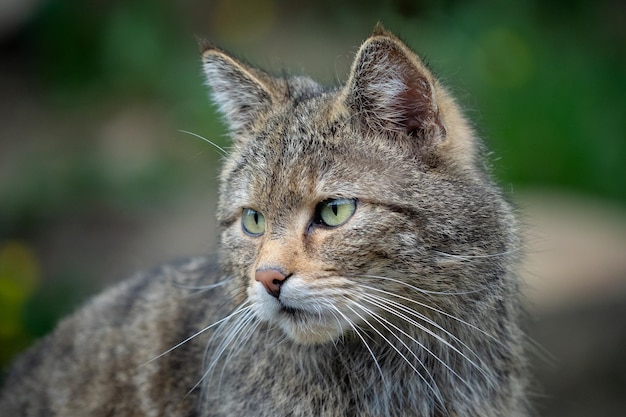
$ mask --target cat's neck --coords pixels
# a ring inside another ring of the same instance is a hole
[[[393,415],[404,407],[414,410],[421,410],[415,415],[437,415],[445,409],[447,413],[464,403],[463,396],[486,396],[493,388],[494,375],[488,375],[482,362],[461,347],[455,347],[458,353],[450,353],[450,349],[442,350],[439,343],[430,343],[422,336],[411,334],[400,335],[378,330],[358,334],[350,334],[331,344],[304,346],[286,342],[285,351],[291,354],[291,365],[300,369],[303,380],[318,381],[323,378],[328,386],[341,386],[347,398],[358,400],[375,415]],[[456,361],[457,365],[454,371],[447,365],[446,361]],[[483,387],[485,392],[476,392],[476,387]],[[421,349],[414,349],[417,343],[422,344]],[[405,348],[413,346],[412,353]]]

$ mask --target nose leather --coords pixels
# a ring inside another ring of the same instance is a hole
[[[261,283],[269,294],[277,298],[279,297],[280,293],[280,288],[284,281],[286,280],[287,276],[280,271],[276,269],[271,268],[269,269],[257,270],[255,274],[255,280]]]

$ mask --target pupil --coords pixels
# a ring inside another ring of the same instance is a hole
[[[255,224],[258,224],[259,222],[258,212],[254,212],[254,220]]]
[[[338,212],[338,208],[337,204],[333,204],[332,203],[331,208],[335,216],[337,216]]]

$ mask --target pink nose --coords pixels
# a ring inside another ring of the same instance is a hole
[[[279,297],[280,293],[280,288],[283,282],[286,280],[287,276],[278,270],[276,269],[266,269],[262,270],[257,270],[255,274],[255,280],[261,283],[265,288],[267,292],[277,298]]]

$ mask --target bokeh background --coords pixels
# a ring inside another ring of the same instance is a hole
[[[453,90],[493,152],[492,160],[496,177],[519,208],[527,233],[527,260],[523,268],[529,300],[529,327],[537,380],[532,394],[539,416],[618,416],[626,411],[626,79],[626,6],[622,0],[583,1],[393,0],[384,1],[222,0],[1,0],[0,5],[0,370],[12,357],[54,326],[59,317],[76,309],[88,296],[136,271],[174,258],[216,251],[214,218],[219,152],[187,131],[228,147],[225,130],[208,101],[202,78],[196,36],[205,37],[272,72],[306,73],[331,86],[345,80],[352,57],[377,21],[381,21],[421,54],[443,81]]]

